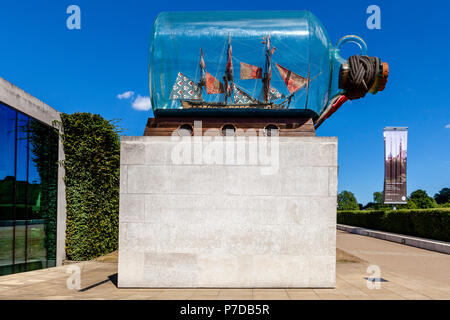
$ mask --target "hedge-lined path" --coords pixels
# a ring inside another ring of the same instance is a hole
[[[70,265],[0,277],[0,299],[202,299],[321,299],[450,299],[450,256],[381,240],[338,231],[337,236],[338,255],[336,289],[118,289],[115,284],[117,275],[117,264],[114,260],[114,255],[100,261],[93,261],[77,263],[81,270],[81,291],[67,289],[66,282],[69,275],[66,271]],[[389,282],[381,282],[381,289],[369,289],[365,278],[369,276],[366,268],[373,263],[381,268],[381,277]]]

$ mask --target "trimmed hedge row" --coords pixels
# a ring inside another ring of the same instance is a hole
[[[119,130],[114,124],[98,115],[87,113],[75,113],[73,114],[62,114],[63,136],[63,143],[65,155],[64,167],[65,171],[67,225],[66,230],[66,251],[67,259],[76,261],[87,260],[109,253],[117,249],[118,243],[119,193],[119,179],[120,151]]]
[[[378,230],[438,240],[445,241],[450,241],[450,209],[442,208],[437,209],[419,209],[385,210],[372,210],[338,211],[337,216],[337,223]]]

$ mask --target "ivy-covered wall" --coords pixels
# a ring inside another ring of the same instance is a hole
[[[88,260],[112,252],[118,248],[119,191],[119,175],[120,153],[119,130],[113,122],[105,120],[99,115],[88,113],[61,114],[63,129],[63,143],[65,155],[65,160],[63,164],[65,169],[66,203],[67,222],[66,229],[66,259],[75,261]]]

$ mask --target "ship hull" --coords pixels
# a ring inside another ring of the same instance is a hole
[[[226,104],[221,102],[189,101],[185,100],[181,100],[181,104],[184,109],[198,108],[201,109],[285,109],[272,103],[245,104]]]
[[[229,117],[250,118],[254,117],[263,118],[312,118],[314,121],[318,119],[318,114],[309,109],[281,109],[259,108],[255,108],[253,106],[246,108],[238,107],[234,108],[226,107],[212,107],[198,108],[190,107],[192,108],[169,109],[158,109],[153,112],[156,117],[176,117],[180,119],[187,117],[194,117],[200,120],[200,119],[212,117]]]

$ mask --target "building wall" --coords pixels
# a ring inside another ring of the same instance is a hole
[[[119,235],[119,266],[118,281],[119,287],[335,287],[337,168],[337,139],[313,137],[279,137],[279,145],[270,151],[279,153],[277,170],[270,169],[265,161],[249,162],[252,145],[249,139],[244,141],[245,163],[240,165],[226,164],[205,164],[205,160],[194,159],[198,149],[204,155],[216,147],[198,141],[185,144],[191,148],[193,163],[179,161],[180,142],[168,137],[123,137],[121,144],[121,169]]]
[[[60,113],[54,109],[17,87],[0,77],[0,103],[19,112],[19,116],[23,114],[25,118],[32,117],[31,121],[37,120],[37,123],[41,123],[54,128],[59,131],[61,129],[53,121],[60,121]],[[62,166],[58,166],[57,171],[57,203],[56,248],[56,265],[61,265],[65,257],[65,227],[66,223],[65,202],[65,189],[63,180],[64,170]],[[64,160],[64,153],[61,139],[58,137],[57,145],[59,161]]]

